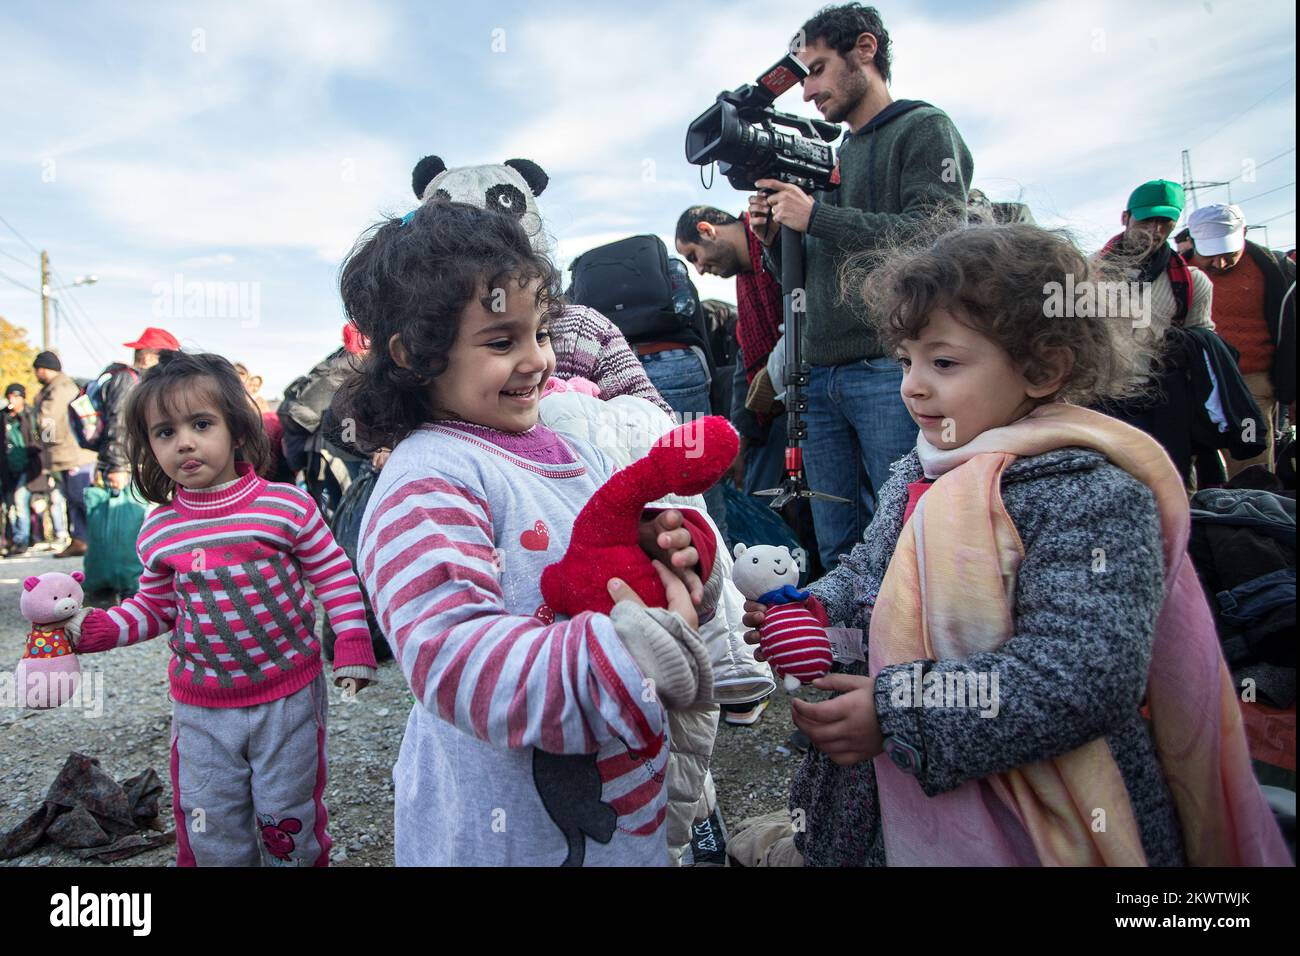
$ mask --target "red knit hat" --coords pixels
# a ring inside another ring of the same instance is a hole
[[[170,333],[162,329],[154,327],[146,327],[138,341],[124,343],[124,347],[132,349],[151,349],[181,351],[181,346],[178,340]]]

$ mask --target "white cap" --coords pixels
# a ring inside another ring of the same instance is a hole
[[[1243,249],[1245,238],[1245,219],[1238,205],[1214,204],[1194,210],[1188,217],[1187,225],[1194,243],[1196,254],[1206,257],[1235,254]]]

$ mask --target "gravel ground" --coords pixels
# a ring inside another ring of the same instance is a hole
[[[8,831],[35,810],[70,752],[78,751],[96,759],[118,781],[153,767],[164,782],[163,807],[170,823],[171,792],[168,765],[170,714],[166,669],[170,653],[165,639],[130,648],[81,658],[87,706],[77,707],[75,701],[56,710],[30,711],[0,706],[0,833]],[[380,683],[364,690],[354,701],[345,701],[338,692],[332,697],[328,717],[330,780],[327,791],[336,866],[387,866],[392,864],[391,774],[412,699],[399,670],[391,661],[381,664]],[[779,689],[759,723],[750,727],[720,726],[713,759],[713,771],[725,823],[732,826],[744,818],[784,807],[790,776],[800,757],[785,746],[790,730],[788,697]],[[55,560],[49,552],[33,551],[21,557],[0,559],[0,660],[8,670],[20,659],[28,626],[18,611],[22,580],[29,575],[80,569],[81,559]],[[99,867],[48,843],[29,854],[0,866],[61,865]],[[115,866],[174,866],[174,847],[167,845],[119,862]]]

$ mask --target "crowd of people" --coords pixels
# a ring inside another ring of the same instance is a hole
[[[85,552],[83,497],[88,482],[135,490],[154,506],[139,531],[140,590],[111,607],[84,610],[69,628],[78,654],[110,651],[174,631],[172,784],[180,865],[324,865],[328,860],[324,663],[307,588],[325,609],[335,685],[354,695],[379,677],[376,641],[392,655],[414,698],[394,771],[394,843],[398,865],[661,865],[683,857],[693,827],[717,811],[708,765],[721,706],[746,723],[776,686],[759,645],[769,608],[738,593],[721,489],[645,508],[632,530],[667,600],[648,608],[628,569],[604,568],[605,602],[566,618],[547,605],[542,575],[580,537],[574,521],[614,472],[685,418],[719,410],[712,378],[727,367],[724,409],[743,440],[727,480],[752,494],[784,479],[790,379],[777,227],[801,234],[805,261],[803,460],[810,488],[835,496],[784,512],[792,531],[816,540],[799,601],[843,637],[834,672],[813,682],[828,698],[793,697],[792,720],[809,746],[777,822],[747,830],[735,859],[777,865],[1280,865],[1291,857],[1257,780],[1215,621],[1189,557],[1189,491],[1238,483],[1281,492],[1276,438],[1295,412],[1294,259],[1250,243],[1240,208],[1215,204],[1190,211],[1184,251],[1168,244],[1186,209],[1181,186],[1161,179],[1135,184],[1114,238],[1095,255],[1022,215],[984,216],[970,186],[976,163],[952,119],[936,106],[889,95],[891,39],[876,9],[852,3],[821,10],[799,30],[804,99],[850,130],[839,150],[839,188],[813,194],[772,178],[739,214],[693,205],[676,221],[675,251],[702,273],[736,278],[736,318],[640,336],[564,293],[543,236],[520,219],[417,172],[418,208],[366,230],[341,267],[344,345],[289,389],[277,415],[259,398],[260,379],[217,355],[183,353],[170,334],[152,328],[133,344],[133,366],[104,372],[105,441],[90,454],[68,434],[68,407],[80,392],[50,352],[35,359],[43,390],[29,410],[21,387],[9,394],[4,461],[20,512],[41,477],[68,505],[71,556]],[[651,421],[646,443],[624,453],[592,436]],[[330,532],[365,477],[353,538]],[[943,688],[990,688],[977,707],[943,697]],[[26,547],[31,532],[15,521],[14,548]],[[186,826],[201,801],[208,826]]]
[[[33,363],[33,375],[42,387],[30,400],[25,385],[15,382],[6,386],[0,417],[3,423],[3,463],[0,467],[0,502],[4,511],[0,526],[0,556],[22,556],[34,547],[55,551],[58,558],[85,557],[89,548],[84,491],[93,484],[120,493],[131,484],[131,469],[126,441],[125,416],[127,397],[145,371],[155,365],[161,352],[181,350],[180,342],[167,330],[148,326],[137,340],[122,345],[133,352],[131,364],[112,362],[94,379],[80,383],[63,370],[61,358],[53,350],[38,353]],[[90,391],[99,432],[89,436],[74,427],[74,402]],[[269,417],[269,406],[260,393],[263,380],[239,364],[240,380],[253,403]]]

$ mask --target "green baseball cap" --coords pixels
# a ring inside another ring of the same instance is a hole
[[[1153,180],[1142,184],[1133,191],[1128,200],[1127,211],[1139,221],[1157,217],[1167,218],[1176,221],[1180,218],[1185,202],[1185,196],[1183,188],[1180,184],[1166,180]]]

